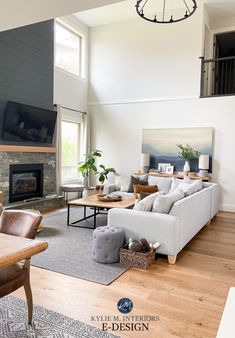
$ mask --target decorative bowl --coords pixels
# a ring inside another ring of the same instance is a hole
[[[97,197],[99,200],[100,201],[105,201],[105,202],[109,201],[111,202],[118,201],[122,200],[122,197],[118,195],[110,195],[102,194],[98,194]]]

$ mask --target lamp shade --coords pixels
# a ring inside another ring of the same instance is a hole
[[[200,155],[199,158],[199,162],[198,167],[199,169],[208,170],[209,168],[209,155]]]
[[[143,167],[147,166],[147,168],[150,164],[150,154],[148,153],[142,153],[141,156],[141,166]]]

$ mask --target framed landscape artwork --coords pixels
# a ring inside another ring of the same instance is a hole
[[[184,145],[189,144],[192,148],[201,152],[201,154],[209,154],[209,173],[213,172],[212,171],[213,139],[213,129],[209,127],[207,128],[170,128],[148,129],[142,129],[142,153],[150,153],[150,168],[158,169],[158,164],[169,163],[174,166],[174,171],[183,171],[184,160],[178,156],[178,150],[177,144],[181,144]],[[198,172],[198,159],[193,159],[190,163],[190,167],[192,172]]]

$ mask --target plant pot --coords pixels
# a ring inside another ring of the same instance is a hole
[[[86,198],[94,194],[95,188],[96,187],[84,187],[83,194],[83,198]]]
[[[189,171],[190,173],[190,168],[189,161],[185,161],[185,162],[183,170],[186,175],[188,174]]]

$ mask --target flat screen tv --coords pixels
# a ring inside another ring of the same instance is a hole
[[[56,111],[41,108],[10,101],[8,101],[4,114],[4,119],[2,131],[2,140],[8,141],[12,144],[18,144],[44,146],[53,146],[53,139],[55,128],[57,115]]]

